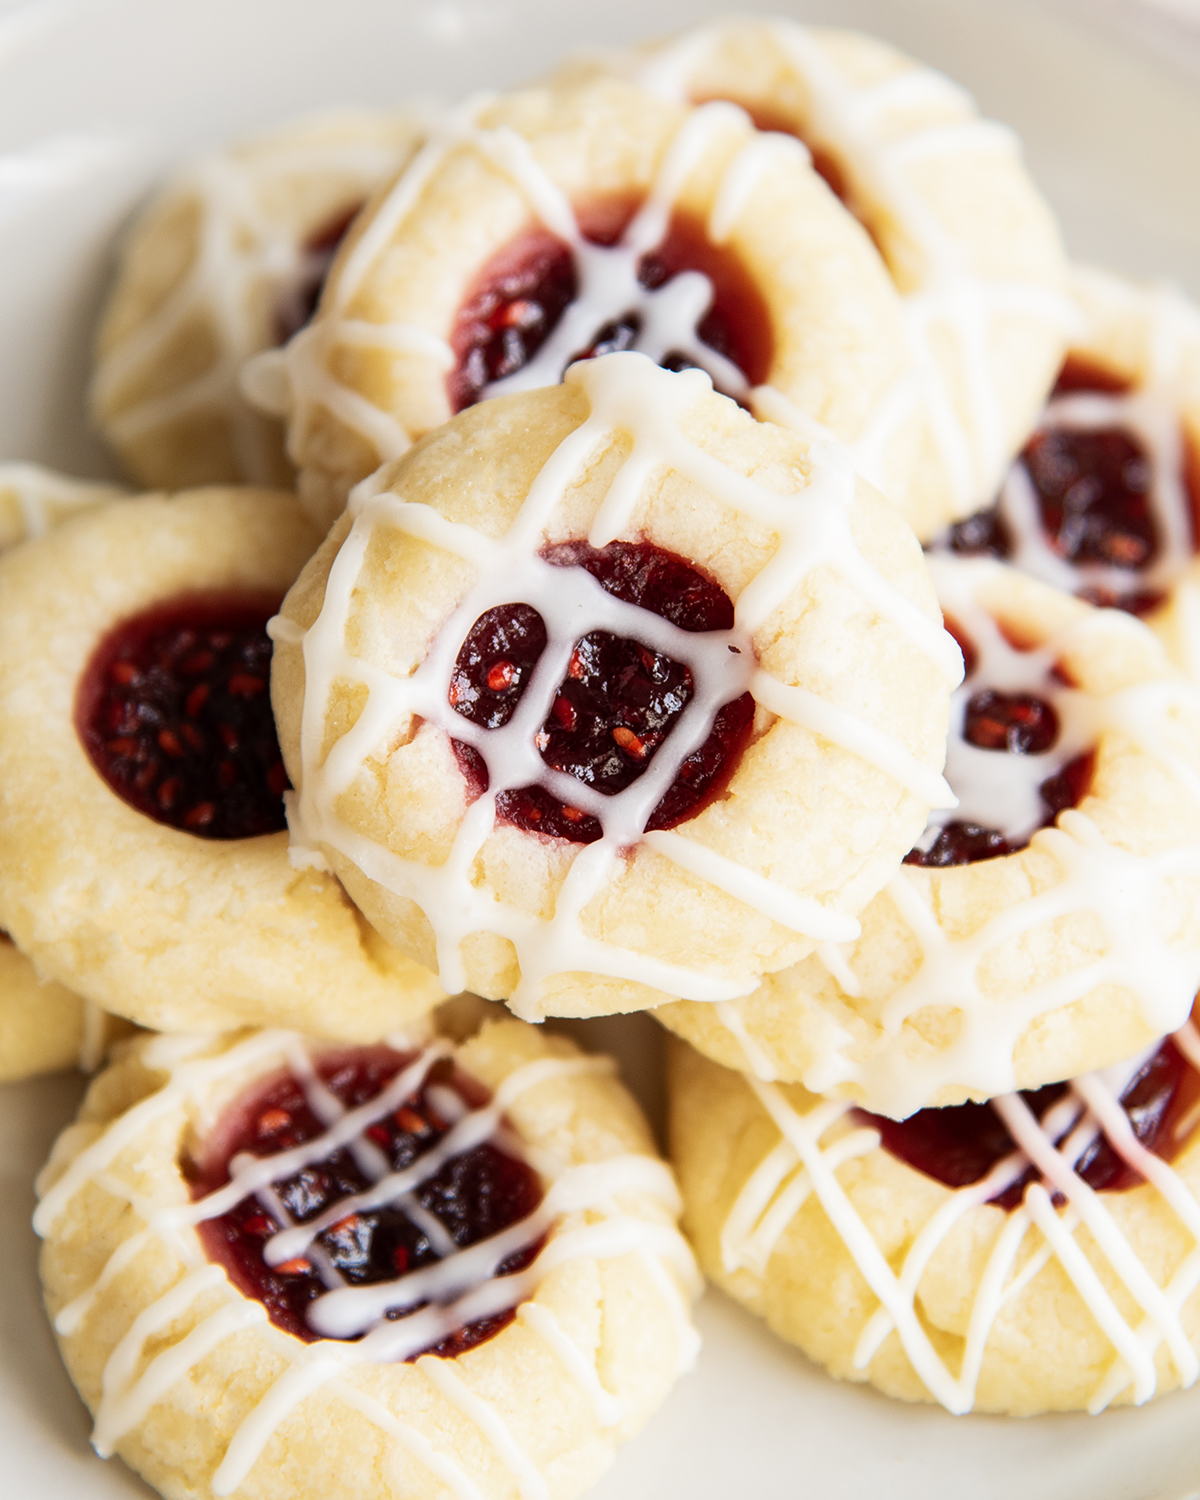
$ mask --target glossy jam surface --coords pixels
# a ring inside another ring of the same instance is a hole
[[[1137,571],[1150,567],[1159,557],[1160,543],[1151,506],[1152,458],[1132,434],[1119,428],[1088,431],[1043,428],[1033,435],[1019,459],[1035,492],[1044,539],[1055,553],[1069,563],[1106,565]],[[1007,559],[1014,554],[1014,540],[996,506],[950,527],[950,549],[964,555],[988,554]],[[1054,394],[1084,393],[1118,395],[1128,390],[1128,383],[1099,367],[1073,359],[1062,370]],[[1080,587],[1080,596],[1100,605],[1118,607],[1135,614],[1144,614],[1162,601],[1161,591],[1134,589],[1120,593],[1104,588]],[[1196,454],[1188,451],[1184,476],[1191,501],[1189,520],[1194,535],[1199,490]]]
[[[527,1165],[487,1142],[451,1158],[414,1192],[420,1207],[439,1221],[458,1250],[490,1237],[534,1211],[543,1196],[540,1179]],[[261,1252],[266,1239],[285,1226],[264,1195],[247,1198],[222,1217],[202,1222],[199,1230],[209,1258],[223,1265],[237,1288],[264,1303],[274,1324],[305,1341],[316,1339],[306,1320],[307,1307],[327,1286],[307,1256],[268,1268]],[[185,1164],[194,1199],[203,1197],[230,1181],[229,1163],[242,1152],[268,1158],[324,1133],[299,1081],[283,1072],[256,1088],[229,1109],[196,1160]],[[393,1281],[440,1259],[424,1230],[397,1205],[350,1214],[316,1237],[325,1262],[349,1286]],[[435,1146],[449,1129],[429,1095],[448,1088],[472,1109],[487,1103],[487,1091],[447,1063],[437,1063],[422,1088],[395,1111],[366,1128],[365,1137],[394,1171],[405,1169]],[[346,1147],[272,1186],[292,1223],[305,1223],[371,1183]],[[348,1109],[373,1099],[411,1059],[382,1046],[342,1051],[317,1061],[317,1075]],[[512,1320],[508,1312],[467,1325],[425,1352],[450,1357],[486,1340]],[[499,1275],[521,1270],[538,1254],[538,1241],[505,1260]]]
[[[264,628],[280,602],[276,599],[205,595],[180,598],[121,623],[101,642],[81,679],[76,702],[76,727],[94,765],[115,792],[138,811],[168,826],[209,839],[239,839],[277,832],[286,827],[282,794],[289,787],[278,744],[268,690],[272,646]]]
[[[900,1122],[858,1111],[861,1120],[880,1130],[883,1148],[913,1168],[953,1189],[975,1184],[1016,1148],[1003,1123],[990,1104],[973,1104],[922,1110]],[[1120,1097],[1139,1142],[1168,1161],[1191,1136],[1193,1107],[1200,1096],[1200,1080],[1169,1038],[1135,1075]],[[1119,1191],[1137,1185],[1143,1178],[1123,1161],[1101,1133],[1075,1162],[1075,1171],[1094,1191]],[[1055,1084],[1020,1095],[1040,1121],[1065,1094],[1067,1085]],[[1019,1206],[1028,1183],[1039,1175],[1031,1170],[993,1201],[1007,1211]]]
[[[546,766],[572,776],[605,796],[622,792],[645,772],[694,694],[690,668],[632,639],[597,630],[576,641],[566,673],[536,740]],[[734,622],[733,605],[720,587],[678,557],[648,543],[615,542],[600,550],[580,542],[550,547],[542,554],[555,566],[584,568],[609,594],[646,609],[691,633],[730,630]],[[488,729],[502,726],[512,717],[548,638],[542,617],[528,605],[514,604],[487,611],[475,624],[457,658],[449,693],[450,703],[463,717]],[[745,693],[719,709],[707,740],[687,758],[646,824],[648,829],[669,828],[693,815],[722,788],[748,736],[753,718],[753,699]],[[564,803],[537,785],[503,792],[497,798],[497,817],[517,827],[578,843],[593,843],[604,835],[598,819]],[[456,754],[475,796],[487,788],[487,772],[483,757],[471,747],[455,741]]]
[[[340,246],[362,205],[357,203],[333,217],[315,231],[302,245],[294,273],[277,294],[275,306],[276,343],[281,346],[309,322],[315,313],[331,267]]]
[[[975,692],[968,701],[963,722],[963,739],[978,748],[1007,754],[1043,754],[1052,749],[1059,736],[1058,716],[1050,702],[1032,693],[1005,693],[987,688]],[[905,863],[925,867],[942,867],[972,863],[1016,852],[1027,844],[1010,841],[1001,831],[972,822],[954,820],[944,826],[928,849],[915,848],[905,857]],[[1069,761],[1060,771],[1042,783],[1040,790],[1046,813],[1042,826],[1050,825],[1061,811],[1079,804],[1090,785],[1095,759],[1090,752]],[[962,648],[968,682],[975,669],[979,653],[958,623],[947,618],[946,627]]]
[[[483,267],[458,311],[450,339],[456,362],[448,378],[448,394],[455,413],[477,402],[487,385],[517,372],[535,356],[579,290],[572,249],[543,227],[534,225],[503,248]],[[752,386],[765,381],[774,356],[770,316],[760,293],[733,252],[710,243],[698,221],[677,213],[663,242],[643,257],[639,269],[639,282],[650,290],[688,269],[704,272],[713,283],[713,303],[697,330],[702,341],[737,364]],[[582,234],[596,244],[611,245],[618,241],[638,205],[627,199],[613,199],[577,210]],[[632,348],[640,329],[639,315],[632,308],[598,325],[589,341],[566,361]],[[684,356],[668,354],[662,363],[677,370],[690,363]]]

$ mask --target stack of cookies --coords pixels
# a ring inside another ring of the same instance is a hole
[[[835,1375],[948,1408],[1020,1414],[1142,1401],[1200,1376],[1200,1038],[1189,1016],[1200,980],[1200,316],[1175,293],[1070,265],[1013,137],[949,80],[865,36],[741,18],[562,71],[446,115],[326,115],[228,149],[181,172],[131,229],[98,336],[93,415],[145,494],[123,495],[17,464],[0,472],[0,1011],[0,1063],[11,1077],[112,1053],[39,1180],[46,1303],[102,1454],[119,1452],[166,1496],[568,1498],[586,1489],[696,1357],[689,1310],[703,1271]],[[609,1060],[536,1023],[648,1010],[670,1030],[671,1172]]]

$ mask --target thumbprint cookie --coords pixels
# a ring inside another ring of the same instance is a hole
[[[310,318],[334,254],[350,222],[372,192],[417,150],[422,133],[413,116],[392,112],[348,111],[314,116],[206,155],[175,176],[136,220],[120,251],[116,279],[99,326],[91,401],[93,420],[135,478],[147,486],[169,488],[218,483],[286,484],[292,481],[280,425],[249,406],[238,391],[239,372],[249,356],[282,343]]]
[[[717,1283],[839,1379],[868,1382],[900,1400],[937,1402],[955,1414],[977,1411],[1017,1415],[1137,1404],[1196,1381],[1200,1370],[1200,1035],[1191,1020],[1121,1064],[1039,1089],[941,1109],[923,1109],[901,1124],[793,1085],[768,1083],[724,1069],[675,1041],[670,1062],[672,1152],[685,1202],[685,1223],[703,1268]]]
[[[1172,287],[1143,285],[1094,268],[1077,266],[1072,270],[1072,290],[1082,319],[1053,393],[1030,440],[1010,470],[993,505],[940,534],[934,549],[964,555],[992,554],[1062,590],[1142,616],[1163,639],[1174,661],[1200,683],[1200,564],[1196,562],[1198,508],[1200,504],[1200,311]]]
[[[117,1452],[171,1500],[237,1495],[273,1500],[353,1494],[364,1500],[442,1500],[443,1496],[573,1498],[588,1487],[664,1398],[698,1347],[688,1310],[699,1284],[691,1251],[677,1230],[678,1188],[608,1058],[580,1054],[570,1043],[505,1018],[456,1047],[436,1035],[423,1046],[398,1035],[381,1045],[337,1048],[285,1032],[242,1033],[227,1041],[167,1036],[139,1042],[93,1084],[78,1121],[62,1135],[39,1182],[45,1296],[68,1370],[95,1418],[93,1445],[104,1456]]]
[[[637,1010],[685,990],[706,1001],[749,992],[760,974],[859,931],[854,914],[891,878],[933,807],[953,802],[941,774],[950,688],[961,677],[961,653],[941,626],[922,551],[896,509],[856,477],[844,448],[752,418],[698,370],[671,372],[630,350],[576,363],[562,384],[473,406],[364,483],[286,599],[274,632],[273,702],[295,795],[289,797],[294,858],[332,868],[369,919],[391,941],[440,972],[444,987],[507,1000],[523,1019]]]
[[[731,101],[743,107],[767,138],[798,137],[810,151],[815,167],[874,240],[901,296],[913,362],[894,384],[876,392],[869,417],[854,436],[859,469],[896,501],[922,538],[989,501],[1037,416],[1063,355],[1073,315],[1065,290],[1065,259],[1054,218],[1021,161],[1020,142],[1010,128],[982,118],[970,94],[948,78],[867,35],[802,26],[789,20],[731,16],[612,59],[606,64],[670,103]],[[914,415],[921,424],[920,455],[907,483],[897,484],[896,443],[905,449]],[[587,64],[568,68],[567,77],[595,70]]]
[[[672,369],[700,366],[723,392],[745,402],[764,381],[844,440],[860,437],[880,399],[909,368],[898,297],[870,240],[808,164],[798,141],[758,133],[742,109],[721,101],[699,108],[663,101],[623,80],[601,76],[580,87],[549,86],[469,104],[449,122],[355,226],[312,325],[290,344],[277,374],[305,502],[326,523],[340,511],[351,486],[426,432],[484,398],[558,383],[570,362],[596,353],[635,349]],[[903,422],[891,464],[898,484],[916,455],[920,426]]]
[[[289,864],[283,796],[287,783],[270,708],[268,621],[320,537],[291,495],[266,491],[217,489],[112,501],[0,557],[0,923],[43,974],[114,1013],[162,1030],[216,1029],[265,1020],[300,1022],[312,1033],[371,1041],[443,998],[432,977],[388,946],[368,927],[332,877]]]
[[[931,569],[948,626],[959,638],[968,672],[952,703],[946,775],[959,805],[935,812],[899,871],[861,916],[862,935],[855,944],[830,944],[788,971],[769,975],[755,994],[725,1005],[663,1007],[659,1019],[720,1062],[855,1099],[888,1116],[1040,1085],[1117,1062],[1183,1022],[1200,982],[1200,701],[1148,629],[1124,613],[1097,609],[991,560],[934,557]]]

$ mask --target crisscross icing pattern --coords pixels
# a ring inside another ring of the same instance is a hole
[[[943,779],[895,738],[801,687],[785,684],[755,665],[753,635],[814,567],[832,566],[953,681],[961,674],[961,656],[951,638],[867,563],[852,538],[849,517],[855,478],[846,452],[824,439],[811,444],[812,472],[797,495],[779,495],[736,472],[684,438],[680,422],[710,384],[703,372],[664,372],[642,354],[620,353],[577,364],[566,376],[588,393],[591,414],[550,456],[504,537],[493,539],[367,481],[352,496],[353,525],[331,567],[320,616],[306,633],[283,617],[272,623],[274,638],[303,644],[305,672],[299,793],[289,801],[294,857],[323,859],[322,848],[336,851],[389,891],[418,903],[434,929],[441,982],[453,994],[467,983],[459,945],[473,931],[497,932],[514,943],[522,973],[511,1003],[518,1014],[538,1018],[543,984],[554,973],[589,972],[635,980],[682,997],[716,1002],[753,989],[754,977],[724,979],[603,943],[585,931],[584,911],[617,869],[622,852],[639,843],[795,931],[823,940],[848,940],[858,932],[857,922],[675,831],[642,831],[687,756],[707,739],[717,708],[748,690],[771,713],[804,726],[880,769],[929,806],[953,802]],[[583,569],[554,567],[539,557],[547,525],[569,486],[602,448],[623,431],[633,442],[591,524],[588,542],[598,548],[627,533],[645,483],[668,468],[695,481],[725,506],[770,526],[779,539],[775,552],[736,599],[734,630],[690,633],[606,593]],[[534,743],[578,639],[595,628],[634,638],[688,666],[696,693],[644,773],[617,796],[605,797],[544,765]],[[335,807],[371,755],[416,716],[431,728],[472,745],[485,759],[491,783],[463,815],[449,858],[437,868],[398,856],[350,828]],[[412,675],[400,680],[353,656],[345,643],[350,607],[372,533],[380,526],[396,528],[467,560],[476,578]],[[472,884],[472,865],[494,826],[498,793],[533,783],[599,819],[604,837],[576,852],[549,920],[508,905]],[[447,689],[455,660],[474,622],[489,608],[518,600],[533,605],[545,620],[548,642],[511,721],[495,731],[469,724],[449,704]],[[368,698],[355,724],[321,760],[331,693],[339,680],[365,686]]]
[[[1022,570],[1070,593],[1093,589],[1102,597],[1118,598],[1168,592],[1184,582],[1193,595],[1192,614],[1200,607],[1195,584],[1185,582],[1196,548],[1186,477],[1185,439],[1181,424],[1182,368],[1186,345],[1200,345],[1200,315],[1171,287],[1131,288],[1147,324],[1148,365],[1141,381],[1126,391],[1071,390],[1052,397],[1039,420],[1039,432],[1122,432],[1130,435],[1145,456],[1149,471],[1147,497],[1157,546],[1154,558],[1144,567],[1063,558],[1052,546],[1043,525],[1037,494],[1025,464],[1019,459],[1011,466],[1000,492],[996,511],[1011,540],[1010,563]],[[1188,663],[1192,677],[1200,681],[1200,648],[1194,639],[1188,642],[1194,659]]]
[[[1045,820],[1046,808],[1040,793],[1041,785],[1074,759],[1094,747],[1108,702],[1069,686],[1055,673],[1062,644],[1052,643],[1024,651],[1011,645],[995,617],[978,603],[969,566],[949,557],[933,556],[929,563],[944,615],[963,632],[974,653],[974,665],[965,683],[952,696],[945,774],[959,801],[952,812],[935,810],[917,847],[927,850],[950,818],[997,830],[1010,844],[1020,847]],[[1018,753],[981,747],[966,738],[968,710],[972,697],[985,690],[1006,694],[1031,694],[1051,709],[1058,724],[1053,744],[1043,751]]]
[[[238,378],[244,364],[261,346],[256,290],[263,284],[282,288],[306,279],[312,257],[288,230],[265,213],[258,186],[263,173],[281,178],[306,173],[336,175],[347,183],[347,200],[366,196],[402,162],[405,150],[375,139],[270,143],[268,161],[260,151],[214,153],[195,162],[172,186],[171,198],[196,202],[198,230],[195,255],[186,275],[147,320],[137,325],[102,358],[92,388],[93,405],[102,409],[139,371],[156,366],[192,323],[201,318],[210,332],[216,358],[203,371],[168,392],[153,392],[104,420],[106,429],[117,442],[134,441],[149,431],[205,410],[219,411],[226,421],[240,472],[249,482],[272,482],[278,478],[277,443],[239,397]]]
[[[451,116],[398,180],[339,273],[322,317],[281,350],[259,356],[253,381],[264,407],[284,412],[301,401],[323,406],[373,445],[382,462],[397,457],[409,446],[410,436],[394,415],[376,406],[330,373],[330,352],[339,345],[425,355],[444,371],[453,370],[457,356],[447,339],[431,329],[398,320],[373,322],[350,316],[347,310],[379,255],[418,201],[426,183],[454,150],[469,148],[512,181],[539,222],[570,249],[575,270],[577,293],[534,356],[519,370],[484,387],[485,397],[557,384],[571,359],[591,346],[600,330],[631,315],[635,321],[631,347],[657,361],[677,355],[709,374],[716,388],[739,399],[748,391],[747,378],[737,365],[699,338],[698,328],[713,304],[713,281],[700,270],[686,270],[651,289],[638,280],[642,258],[665,239],[673,211],[690,175],[730,124],[747,118],[738,106],[719,101],[690,111],[666,149],[647,197],[615,245],[596,244],[582,234],[571,202],[537,160],[527,141],[509,126],[484,127],[476,123],[492,100],[484,98],[470,101]],[[728,164],[718,186],[706,226],[707,239],[715,246],[727,244],[762,172],[779,157],[804,159],[804,146],[785,135],[756,133]]]
[[[910,268],[917,284],[903,296],[913,365],[881,399],[865,432],[854,445],[858,471],[883,486],[887,448],[899,430],[922,405],[953,497],[955,514],[966,514],[994,493],[1008,459],[1003,400],[991,353],[995,319],[1005,315],[1037,317],[1066,330],[1078,320],[1067,298],[1042,282],[984,278],[971,271],[958,245],[913,181],[909,166],[939,154],[964,151],[1019,153],[1019,140],[1009,128],[977,116],[970,96],[939,71],[918,65],[876,84],[861,87],[846,79],[808,28],[783,20],[758,24],[771,36],[810,94],[809,145],[829,150],[849,170],[851,211],[859,210],[858,198],[871,201],[912,247]],[[675,46],[657,51],[638,73],[640,83],[669,100],[687,100],[690,81],[704,57],[722,48],[722,21],[686,34]],[[893,128],[898,112],[948,105],[962,118],[907,130]],[[936,344],[948,333],[953,340],[961,371],[952,375],[936,355]]]
[[[1052,857],[1060,875],[1055,883],[1014,902],[965,936],[954,937],[942,926],[926,888],[930,875],[905,868],[892,879],[885,891],[920,948],[920,966],[883,1004],[881,1019],[886,1037],[897,1038],[907,1019],[926,1009],[957,1012],[960,1026],[952,1043],[921,1058],[906,1058],[901,1068],[888,1046],[861,1063],[837,1053],[804,1081],[818,1093],[857,1083],[878,1109],[901,1116],[926,1103],[943,1087],[962,1086],[984,1098],[1014,1090],[1013,1054],[1019,1038],[1037,1017],[1076,1002],[1107,982],[1132,992],[1148,1031],[1163,1035],[1187,1016],[1200,982],[1200,950],[1185,938],[1163,934],[1162,913],[1170,883],[1200,877],[1200,846],[1190,841],[1157,853],[1140,854],[1107,842],[1096,823],[1078,808],[1061,811],[1054,826],[1035,830],[1029,846]],[[1195,711],[1194,690],[1182,680],[1164,676],[1104,696],[1062,687],[1054,698],[1062,717],[1064,759],[1094,744],[1112,730],[1159,763],[1187,798],[1200,804],[1200,774],[1170,743],[1169,722],[1177,712]],[[1107,946],[1099,956],[997,1001],[980,976],[995,951],[1062,917],[1088,913],[1102,925]],[[930,558],[942,608],[985,644],[997,630],[975,592],[1000,566],[991,560]],[[1007,794],[992,776],[1005,761],[1023,759],[980,750],[972,759],[969,782],[951,781],[968,814],[977,801],[994,808],[1005,804]],[[846,994],[859,997],[863,990],[846,947],[829,942],[818,945],[817,955]],[[752,1072],[769,1082],[776,1074],[757,1044],[750,1050],[744,1024],[732,1005],[719,1012],[726,1026],[739,1039]],[[1071,631],[1039,648],[1046,664],[1062,659],[1070,643]],[[1019,815],[1029,789],[1016,772],[1007,802]],[[1141,632],[1143,627],[1124,616],[1109,614],[1106,627]],[[952,778],[960,771],[964,755],[953,748],[946,764]]]
[[[929,1394],[954,1414],[972,1410],[992,1328],[1005,1306],[1016,1299],[1053,1257],[1059,1264],[1112,1346],[1113,1359],[1090,1399],[1089,1411],[1100,1412],[1130,1388],[1138,1405],[1155,1395],[1155,1353],[1164,1342],[1182,1385],[1190,1386],[1200,1374],[1200,1363],[1181,1322],[1182,1307],[1200,1284],[1200,1204],[1177,1171],[1137,1140],[1119,1099],[1127,1085],[1159,1045],[1118,1068],[1077,1078],[1040,1121],[1018,1093],[991,1101],[1014,1142],[1014,1149],[973,1185],[950,1191],[932,1216],[912,1235],[898,1267],[885,1256],[836,1173],[841,1164],[881,1148],[878,1130],[852,1124],[853,1104],[825,1099],[800,1113],[776,1084],[747,1080],[782,1137],[747,1180],[726,1219],[719,1246],[726,1272],[744,1268],[762,1277],[790,1222],[814,1195],[880,1305],[862,1331],[854,1355],[854,1367],[864,1371],[893,1330]],[[917,1309],[922,1280],[932,1259],[957,1224],[973,1210],[1002,1196],[1033,1169],[1036,1176],[994,1237],[977,1283],[957,1370],[936,1348]],[[1127,1166],[1140,1175],[1196,1243],[1159,1287],[1106,1206],[1104,1193],[1092,1189],[1073,1168],[1101,1135]],[[1200,1036],[1190,1020],[1172,1038],[1192,1072],[1200,1072]],[[1121,1313],[1094,1267],[1103,1263],[1139,1309],[1132,1322]],[[1074,1236],[1081,1226],[1090,1231],[1091,1259]],[[1180,1122],[1185,1132],[1195,1128],[1195,1118]]]
[[[76,1195],[90,1182],[129,1204],[145,1226],[117,1247],[94,1284],[59,1312],[55,1328],[68,1336],[82,1326],[103,1290],[155,1241],[179,1261],[182,1278],[139,1314],[106,1363],[92,1441],[103,1457],[210,1352],[238,1331],[255,1328],[287,1366],[237,1428],[213,1480],[214,1494],[229,1495],[240,1486],[277,1427],[301,1401],[321,1390],[346,1400],[387,1431],[459,1496],[477,1499],[480,1490],[454,1455],[436,1451],[420,1433],[344,1379],[356,1364],[403,1361],[472,1322],[526,1305],[520,1320],[540,1336],[592,1403],[603,1427],[621,1420],[621,1404],[602,1384],[595,1366],[562,1329],[549,1306],[531,1301],[547,1274],[574,1259],[639,1255],[676,1322],[679,1368],[689,1368],[698,1347],[685,1298],[699,1289],[692,1252],[669,1220],[680,1205],[668,1168],[651,1156],[627,1155],[571,1166],[523,1142],[502,1118],[522,1092],[554,1079],[612,1070],[611,1058],[540,1058],[509,1074],[488,1104],[470,1109],[453,1088],[431,1085],[452,1128],[404,1171],[393,1171],[367,1132],[422,1087],[433,1064],[452,1050],[439,1040],[420,1051],[373,1099],[349,1111],[319,1077],[304,1039],[291,1032],[262,1032],[216,1056],[197,1056],[204,1039],[163,1038],[150,1045],[146,1062],[169,1071],[167,1084],[128,1111],[80,1153],[39,1203],[34,1228],[48,1235]],[[324,1131],[288,1151],[261,1158],[247,1153],[232,1159],[228,1183],[194,1202],[155,1206],[143,1201],[112,1168],[123,1152],[158,1122],[185,1109],[217,1082],[278,1060],[289,1068]],[[221,1266],[207,1262],[193,1229],[253,1195],[281,1226],[264,1244],[264,1261],[273,1267],[303,1254],[327,1288],[310,1304],[308,1319],[321,1340],[308,1346],[270,1326],[264,1306],[233,1291]],[[422,1207],[414,1195],[451,1157],[486,1141],[530,1164],[547,1186],[535,1212],[466,1249],[457,1249],[438,1219]],[[438,1260],[396,1281],[350,1286],[322,1250],[317,1235],[347,1214],[383,1204],[400,1206],[428,1235]],[[545,1479],[517,1445],[499,1413],[436,1356],[421,1356],[416,1367],[484,1433],[528,1500],[546,1500]],[[301,1225],[292,1220],[273,1186],[340,1149],[347,1149],[373,1186]],[[201,1296],[217,1303],[183,1339],[147,1360],[146,1341],[186,1313]],[[506,1258],[541,1241],[545,1244],[524,1270],[497,1275]],[[661,1203],[661,1218],[642,1218],[628,1211],[631,1196]],[[411,1054],[406,1038],[393,1037],[388,1044]]]

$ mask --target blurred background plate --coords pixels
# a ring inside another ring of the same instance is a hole
[[[0,458],[40,460],[83,475],[112,472],[82,414],[88,344],[116,233],[145,192],[179,156],[288,116],[323,106],[453,97],[478,88],[512,85],[588,45],[626,42],[701,18],[707,9],[683,0],[609,0],[591,7],[547,0],[46,0],[0,7]],[[699,1312],[706,1345],[698,1367],[595,1492],[595,1500],[728,1500],[737,1495],[870,1500],[1200,1500],[1200,1388],[1137,1411],[1020,1421],[951,1417],[834,1383],[717,1293],[708,1294]],[[1061,214],[1072,253],[1139,275],[1171,277],[1200,294],[1200,32],[1191,23],[1197,0],[1062,0],[1052,5],[1013,0],[842,0],[838,4],[776,3],[777,11],[872,30],[950,72],[1024,135],[1033,171]],[[119,1500],[152,1493],[116,1460],[104,1465],[87,1447],[88,1419],[61,1369],[41,1311],[31,1230],[32,1176],[79,1099],[80,1084],[67,1078],[0,1089],[0,1464],[0,1493],[12,1500]],[[592,1045],[614,1046],[653,1113],[660,1113],[656,1069],[662,1046],[654,1023],[644,1015],[577,1028]]]

